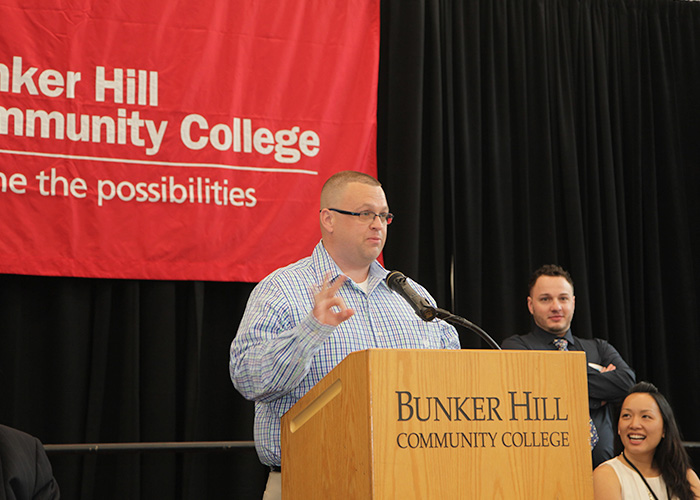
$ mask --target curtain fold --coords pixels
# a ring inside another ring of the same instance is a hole
[[[0,421],[38,436],[45,444],[88,443],[252,440],[253,405],[237,394],[228,377],[228,349],[253,284],[111,280],[0,275],[0,307],[2,347],[0,351]],[[268,473],[251,448],[228,453],[187,454],[153,453],[140,454],[56,455],[50,457],[63,497],[73,499],[131,499],[259,498]]]

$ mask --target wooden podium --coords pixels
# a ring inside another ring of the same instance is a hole
[[[309,499],[478,499],[587,500],[593,498],[585,353],[574,352],[538,351],[373,349],[351,353],[282,417],[282,500]]]

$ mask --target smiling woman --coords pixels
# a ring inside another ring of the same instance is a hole
[[[632,387],[622,404],[618,425],[618,431],[623,447],[621,455],[601,464],[593,473],[595,500],[621,500],[646,498],[655,499],[692,500],[700,498],[700,482],[697,475],[690,467],[690,461],[681,441],[681,436],[669,403],[653,384],[646,382],[641,382]]]

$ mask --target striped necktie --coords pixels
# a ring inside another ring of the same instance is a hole
[[[599,438],[596,427],[593,421],[589,417],[590,437],[590,441],[591,451],[595,447],[598,442]],[[557,338],[553,340],[553,343],[559,351],[568,351],[568,340],[561,338]]]

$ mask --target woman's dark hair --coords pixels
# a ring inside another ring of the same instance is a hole
[[[662,415],[665,435],[661,440],[654,453],[654,462],[659,469],[671,495],[676,496],[681,500],[693,500],[695,497],[687,477],[687,472],[690,467],[690,459],[682,443],[681,434],[676,422],[672,408],[666,399],[652,383],[646,382],[639,382],[630,389],[628,395],[635,393],[647,393],[656,401]]]

